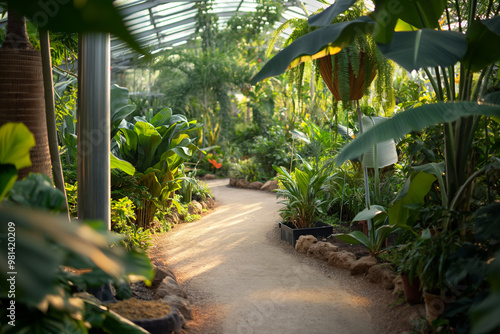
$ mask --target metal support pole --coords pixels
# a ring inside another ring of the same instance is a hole
[[[97,33],[88,33],[80,37],[79,60],[79,86],[78,109],[78,213],[79,219],[95,219],[104,221],[110,230],[110,39],[109,34]]]

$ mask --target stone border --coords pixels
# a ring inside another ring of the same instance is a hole
[[[185,291],[180,288],[175,275],[169,267],[157,261],[152,262],[155,274],[151,287],[146,287],[149,289],[154,291],[153,295],[153,299],[161,299],[169,305],[176,308],[180,312],[182,322],[184,327],[186,323],[186,320],[193,320],[193,315],[192,306]]]
[[[240,179],[230,178],[229,185],[229,186],[234,187],[236,187],[246,189],[250,189],[266,191],[271,192],[276,189],[278,189],[278,181],[276,180],[269,180],[264,183],[258,181],[250,182],[245,179]]]
[[[363,275],[367,276],[370,282],[379,284],[383,289],[389,289],[400,288],[400,284],[395,284],[397,280],[397,276],[388,263],[379,263],[375,257],[369,256],[365,256],[358,259],[355,254],[344,250],[340,251],[338,247],[328,242],[318,241],[313,235],[302,235],[297,241],[295,247],[296,251],[318,259],[323,261],[327,261],[329,265],[350,270],[351,275]]]

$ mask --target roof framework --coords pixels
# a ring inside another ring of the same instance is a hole
[[[133,36],[144,46],[150,49],[154,53],[184,44],[194,36],[197,10],[195,5],[198,0],[117,0],[116,3],[125,17],[125,21]],[[237,14],[243,14],[255,11],[257,6],[256,0],[214,0],[213,11],[219,18],[218,22],[223,27],[231,17]],[[285,8],[280,21],[284,22],[291,18],[304,18],[320,8],[328,6],[318,0],[276,0],[283,4]],[[111,46],[112,60],[113,66],[128,66],[137,56],[123,42],[113,37]]]
[[[195,32],[196,16],[197,10],[195,5],[199,0],[116,0],[115,3],[123,15],[126,24],[137,41],[154,54],[166,49],[180,46],[193,38]],[[243,14],[255,11],[257,6],[256,0],[213,0],[213,13],[219,17],[218,23],[223,27],[231,17],[237,14]],[[291,18],[304,18],[320,8],[324,8],[328,5],[318,0],[275,0],[282,3],[285,8],[280,21],[284,22]],[[111,41],[111,62],[114,67],[129,67],[138,56],[122,41],[113,37]],[[6,25],[7,17],[0,18],[0,28]]]

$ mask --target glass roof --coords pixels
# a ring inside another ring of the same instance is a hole
[[[195,5],[199,0],[116,0],[115,3],[123,15],[126,24],[137,41],[153,53],[169,48],[175,47],[185,43],[194,36],[196,23],[195,18],[197,11]],[[222,28],[235,13],[243,14],[256,11],[257,0],[213,0],[213,13],[219,16],[218,22]],[[325,8],[329,5],[317,0],[275,0],[282,3],[285,9],[281,18],[281,23],[291,18],[305,18],[320,8]],[[111,43],[111,61],[113,67],[128,66],[138,57],[124,42],[112,36]],[[4,27],[7,20],[6,14],[0,21],[0,27]]]
[[[124,16],[126,24],[139,43],[148,48],[154,53],[165,49],[182,45],[194,36],[195,30],[195,18],[197,11],[195,4],[198,0],[116,0],[116,4]],[[230,17],[237,13],[242,14],[255,11],[257,6],[256,0],[214,0],[213,11],[219,18],[218,22],[223,27]],[[291,18],[304,18],[320,8],[324,8],[328,5],[316,0],[282,0],[285,10],[282,15],[281,23]],[[132,52],[125,43],[112,37],[111,51],[112,50],[112,66],[127,66],[137,55]]]

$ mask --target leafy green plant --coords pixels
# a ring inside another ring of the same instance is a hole
[[[372,205],[369,210],[367,208],[354,217],[354,221],[359,221],[371,219],[373,220],[374,226],[367,235],[360,231],[353,231],[347,234],[343,233],[332,235],[342,240],[351,244],[361,244],[369,250],[371,255],[376,256],[382,251],[385,246],[385,242],[388,235],[398,229],[398,226],[391,226],[386,223],[384,215],[379,215],[379,213],[385,212],[385,208],[376,205]],[[379,219],[373,219],[375,217]]]
[[[242,159],[237,162],[230,165],[229,174],[230,178],[241,179],[245,179],[250,182],[256,181],[264,178],[259,165],[256,161],[254,157],[246,159]]]
[[[41,174],[31,173],[24,179],[16,182],[12,188],[11,188],[6,201],[3,202],[10,204],[27,207],[50,210],[57,213],[61,212],[65,206],[64,194],[53,186],[51,180],[45,175]]]
[[[311,44],[318,41],[306,41],[310,34],[319,35],[320,28],[311,24],[305,19],[291,19],[276,30],[274,38],[269,45],[268,52],[273,48],[277,35],[290,26],[295,28],[284,43],[285,49],[276,56],[284,55],[288,49],[301,52],[289,62],[291,83],[296,83],[300,88],[304,77],[304,62],[312,60],[314,64],[316,80],[321,76],[336,100],[347,104],[351,100],[358,100],[366,93],[377,72],[379,72],[374,86],[375,94],[374,103],[381,104],[389,110],[394,107],[394,97],[392,91],[392,65],[385,59],[377,48],[376,44],[372,37],[361,30],[354,30],[350,32],[350,40],[340,47],[326,43],[320,46],[316,45],[315,51],[310,53],[304,52],[303,44]],[[341,24],[358,19],[362,16],[365,9],[364,1],[350,1],[349,5],[336,1],[332,7],[338,7],[337,15],[331,17],[329,24]],[[260,73],[266,73],[266,66],[252,79],[254,83],[262,79]]]
[[[100,305],[72,295],[72,289],[76,288],[84,290],[90,287],[96,287],[113,281],[117,284],[128,281],[128,275],[133,274],[148,280],[152,279],[153,271],[146,254],[135,251],[127,252],[121,247],[109,248],[110,244],[117,241],[117,236],[107,232],[106,226],[99,222],[90,222],[83,224],[76,222],[69,224],[65,220],[43,212],[4,206],[0,208],[1,224],[0,224],[2,244],[7,244],[8,231],[15,230],[16,240],[15,245],[16,257],[15,264],[16,278],[15,301],[17,319],[31,319],[31,321],[15,321],[15,327],[3,322],[2,329],[5,333],[16,332],[23,330],[27,332],[62,332],[87,333],[88,327],[103,328],[110,332],[124,330],[136,333],[144,333],[141,329],[117,315],[110,313]],[[6,252],[2,252],[4,258],[0,262],[2,282],[6,282],[12,269],[7,266]],[[2,300],[13,299],[8,294],[9,288],[2,283],[1,296]],[[86,273],[79,275],[72,274],[63,268],[87,269]],[[7,308],[2,308],[2,316],[7,318]]]
[[[326,10],[309,18],[309,24],[320,27],[299,39],[279,53],[253,78],[253,82],[284,72],[290,64],[303,55],[313,55],[326,46],[341,48],[351,44],[355,37],[354,31],[362,31],[372,36],[383,55],[410,71],[423,68],[432,86],[438,102],[407,109],[361,135],[344,147],[337,157],[339,164],[364,152],[375,143],[391,138],[396,139],[413,130],[420,130],[430,125],[443,124],[447,201],[445,209],[467,211],[470,201],[469,191],[472,186],[467,180],[475,170],[474,161],[471,156],[474,135],[482,116],[500,116],[500,108],[497,98],[498,93],[487,94],[492,85],[495,64],[500,57],[500,49],[488,49],[493,41],[500,41],[500,36],[498,11],[491,2],[486,6],[475,0],[465,2],[439,1],[432,4],[426,1],[401,1],[397,11],[393,11],[387,20],[383,19],[392,6],[390,1],[377,1],[374,11],[367,16],[341,23],[331,24],[335,17],[354,4],[354,0],[337,1]],[[451,222],[451,227],[459,227],[463,220]],[[443,15],[445,26],[436,31]],[[460,62],[459,73],[455,73],[456,62]],[[442,221],[446,229],[450,222],[446,219]],[[465,183],[467,189],[461,188]],[[460,80],[457,86],[456,77]]]
[[[151,241],[152,237],[151,229],[144,229],[141,227],[137,227],[134,223],[124,224],[121,222],[117,222],[113,228],[113,230],[123,236],[123,240],[120,241],[121,245],[126,249],[129,250],[136,248],[140,248],[146,250],[153,245]]]
[[[149,196],[137,208],[136,214],[138,227],[146,228],[153,219],[158,207],[167,206],[173,203],[171,195],[174,191],[180,188],[179,181],[178,168],[192,157],[193,152],[198,149],[189,136],[190,132],[198,128],[196,121],[189,122],[184,115],[173,115],[170,109],[165,108],[152,117],[149,122],[143,117],[135,117],[135,123],[124,122],[113,139],[114,145],[113,151],[117,157],[126,161],[136,168],[134,176],[138,185],[148,188]]]
[[[33,135],[23,123],[6,123],[0,127],[0,202],[2,200],[14,184],[17,178],[19,169],[31,166],[31,163],[29,151],[35,144],[35,140]]]
[[[276,190],[278,198],[283,196],[284,200],[280,201],[285,206],[280,210],[282,218],[287,222],[291,223],[297,228],[307,228],[313,226],[319,213],[323,211],[322,207],[324,200],[320,197],[325,190],[324,184],[331,178],[327,164],[320,169],[319,167],[312,167],[308,162],[303,162],[303,170],[295,168],[294,172],[290,174],[284,167],[273,166],[278,174],[277,179],[282,187]]]

